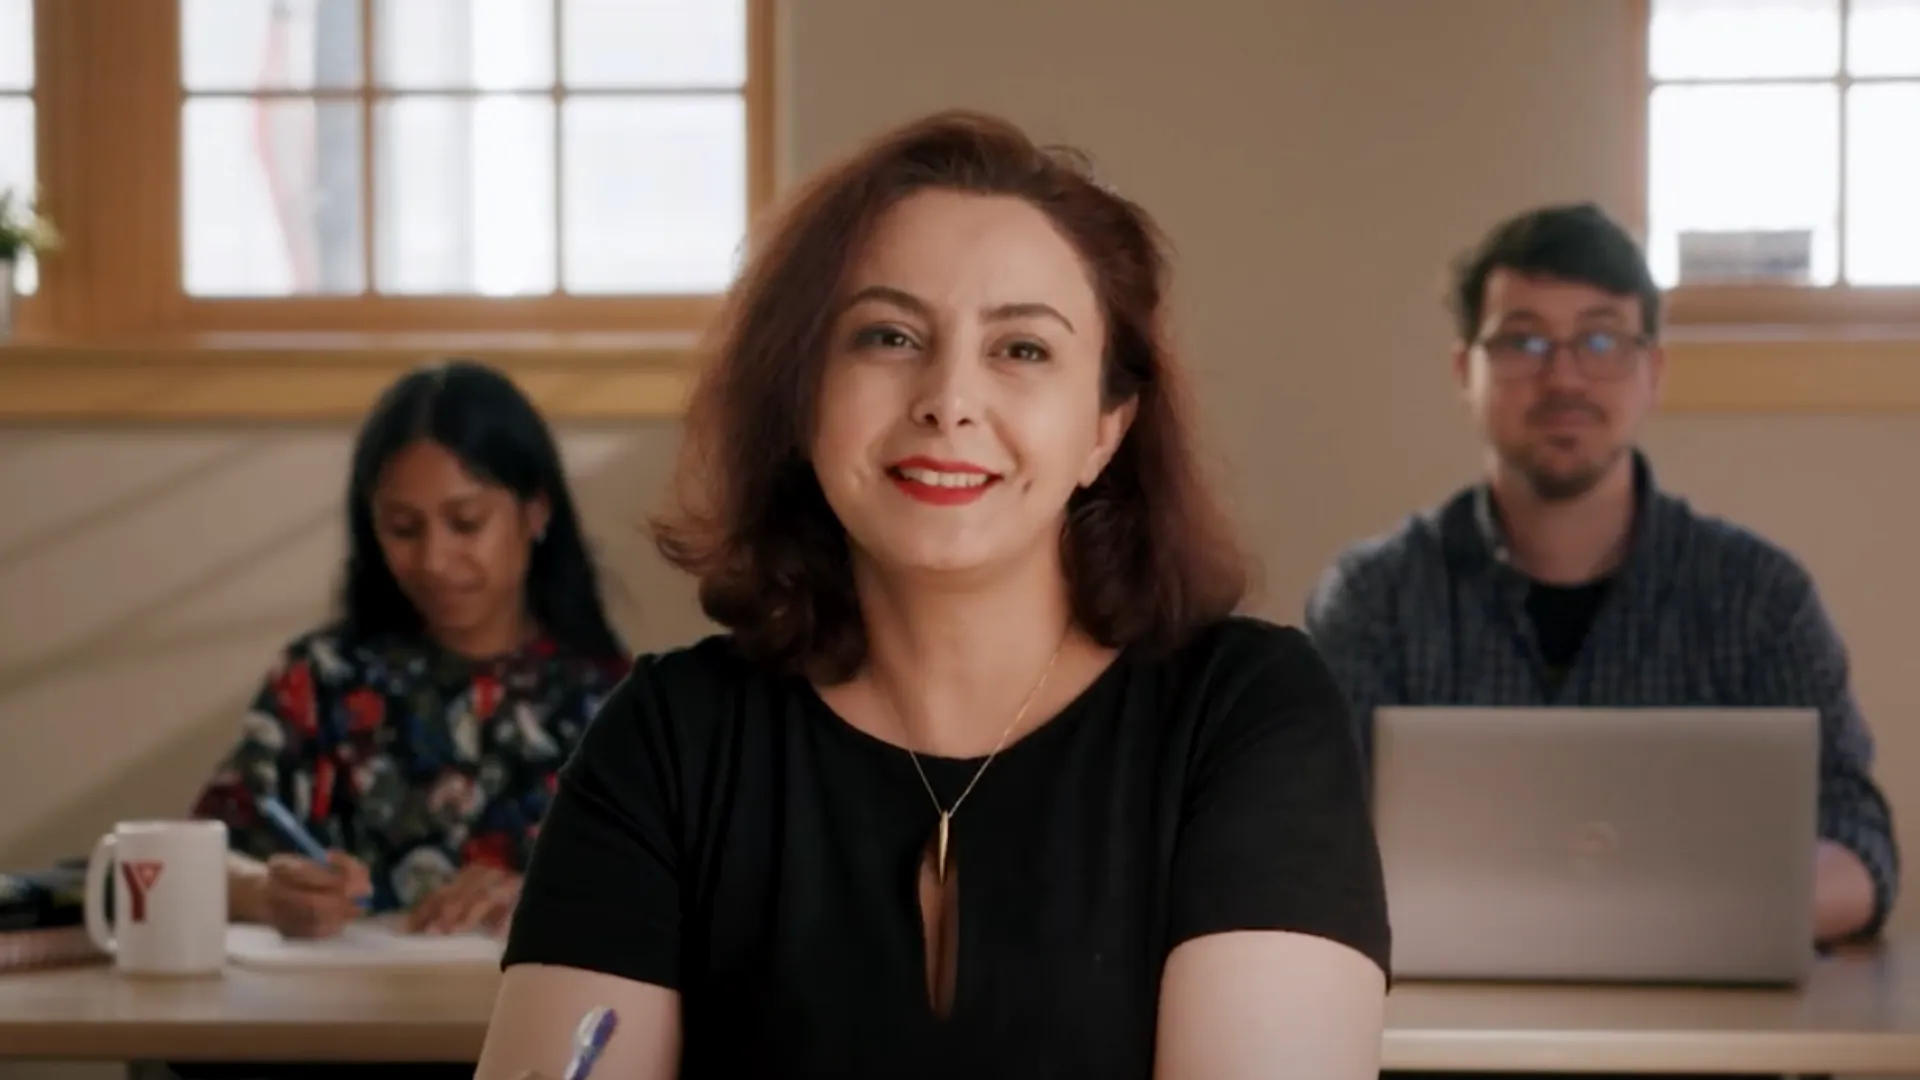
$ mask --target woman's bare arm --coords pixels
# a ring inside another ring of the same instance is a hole
[[[1237,931],[1199,937],[1180,944],[1168,958],[1162,981],[1154,1077],[1160,1080],[1369,1080],[1378,1075],[1387,979],[1379,967],[1359,951],[1325,938],[1281,931]]]
[[[575,968],[528,964],[509,967],[503,975],[476,1074],[476,1080],[517,1080],[528,1075],[561,1077],[571,1056],[575,1031],[585,1013],[596,1007],[607,1006],[617,1014],[618,1024],[594,1071],[596,1076],[625,1080],[673,1080],[677,1073],[681,1043],[679,994],[663,987]]]

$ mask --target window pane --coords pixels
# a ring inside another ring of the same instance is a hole
[[[361,292],[363,287],[360,108],[354,103],[317,103],[310,100],[190,99],[183,108],[183,245],[185,285],[189,293],[205,296],[271,296]]]
[[[23,96],[0,96],[0,191],[11,191],[16,202],[33,198],[36,188],[34,104]],[[37,268],[31,253],[22,253],[16,272],[15,282],[22,293],[31,293],[37,284]]]
[[[1841,23],[1840,0],[1654,0],[1649,47],[1651,71],[1655,79],[1748,78],[1836,75],[1840,60]]]
[[[34,50],[33,45],[32,0],[0,0],[0,91],[30,89],[34,81]]]
[[[563,122],[564,289],[579,293],[696,293],[722,290],[732,278],[745,229],[746,165],[744,104],[737,95],[657,97],[586,97],[567,100]]]
[[[1660,87],[1651,96],[1649,256],[1657,278],[1666,286],[1679,280],[1678,236],[1683,231],[1812,230],[1811,284],[1830,284],[1837,278],[1838,154],[1838,90],[1832,85],[1762,86]]]
[[[1920,75],[1920,0],[1852,0],[1848,41],[1848,67],[1855,76],[1904,76]]]
[[[553,293],[556,279],[554,115],[551,97],[489,95],[482,97],[402,97],[381,103],[376,118],[376,288],[383,293],[504,295]]]
[[[1850,91],[1848,118],[1848,188],[1847,277],[1850,283],[1868,285],[1920,285],[1920,83],[1857,86]]]
[[[384,86],[407,89],[440,89],[518,90],[550,87],[554,83],[553,0],[377,0],[375,31],[377,81]]]
[[[192,91],[308,90],[318,88],[347,88],[360,85],[362,76],[359,0],[181,0],[183,84]]]
[[[736,88],[744,84],[746,73],[746,0],[563,0],[564,56],[563,80],[568,86],[595,88]]]

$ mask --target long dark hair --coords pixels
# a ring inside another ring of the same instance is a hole
[[[770,223],[751,261],[727,298],[686,417],[683,451],[669,507],[654,519],[656,545],[669,562],[697,577],[703,609],[757,659],[834,683],[853,675],[864,661],[868,643],[854,591],[846,534],[825,499],[806,456],[834,300],[848,267],[886,209],[919,190],[946,190],[1021,198],[1045,212],[1087,263],[1108,326],[1103,369],[1105,405],[1137,402],[1135,419],[1101,478],[1071,498],[1062,542],[1072,606],[1077,623],[1101,644],[1171,648],[1193,630],[1234,610],[1248,589],[1249,567],[1230,520],[1201,474],[1183,373],[1166,334],[1164,296],[1169,270],[1161,237],[1145,211],[1096,180],[1081,154],[1037,145],[1005,119],[972,112],[945,112],[888,131],[811,180]]]
[[[452,360],[411,371],[385,391],[364,422],[354,448],[348,493],[349,551],[340,601],[345,626],[359,637],[421,634],[425,629],[421,615],[404,594],[382,554],[373,524],[372,496],[383,470],[396,454],[417,440],[428,439],[452,453],[473,476],[506,488],[523,501],[544,497],[550,509],[544,537],[531,551],[525,588],[528,608],[544,632],[561,645],[589,655],[623,655],[625,650],[605,616],[596,572],[581,529],[553,435],[535,407],[505,375],[478,362]]]

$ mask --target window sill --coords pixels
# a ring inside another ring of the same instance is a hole
[[[554,422],[678,418],[692,379],[696,337],[691,334],[584,334],[374,335],[345,333],[218,335],[155,343],[17,342],[0,344],[0,423],[87,423],[356,422],[399,374],[434,357],[463,355],[508,371]],[[1729,328],[1676,329],[1667,339],[1669,365],[1662,409],[1679,414],[1920,414],[1920,327],[1876,330]]]
[[[441,356],[473,358],[507,371],[553,422],[672,418],[680,415],[691,379],[696,338],[690,334],[581,334],[389,335],[310,333],[294,334],[209,335],[176,341],[113,343],[17,341],[0,345],[0,422],[73,423],[358,422],[384,388],[405,371]]]
[[[1668,362],[1662,409],[1669,414],[1879,414],[1920,413],[1920,326],[1896,326],[1884,328],[1790,327],[1686,327],[1670,332],[1665,341]]]

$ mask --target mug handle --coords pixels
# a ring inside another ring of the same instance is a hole
[[[83,908],[86,931],[94,945],[109,956],[117,954],[117,941],[106,917],[105,906],[106,889],[111,887],[110,869],[115,861],[116,835],[110,831],[98,840],[91,853],[86,869]]]

